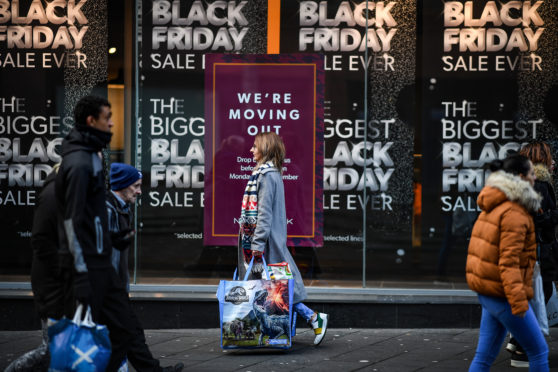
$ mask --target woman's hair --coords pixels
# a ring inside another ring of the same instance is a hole
[[[536,141],[538,142],[533,142],[526,145],[521,149],[519,153],[524,156],[525,156],[535,164],[542,164],[548,168],[546,169],[550,169],[552,165],[552,158],[550,146],[544,142]]]
[[[262,133],[258,133],[255,137],[254,143],[256,147],[260,152],[262,156],[261,162],[262,164],[269,161],[272,161],[276,168],[281,172],[285,155],[285,147],[281,137],[274,132],[264,132]]]
[[[515,153],[508,156],[504,159],[496,159],[489,163],[489,169],[493,172],[501,170],[516,175],[522,175],[526,176],[531,168],[530,160],[526,156]]]

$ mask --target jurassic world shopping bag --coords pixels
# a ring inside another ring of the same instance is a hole
[[[244,280],[221,281],[218,288],[217,295],[219,302],[221,334],[221,345],[222,349],[247,348],[291,348],[291,326],[293,315],[293,295],[294,283],[293,279],[273,280],[266,279],[254,280],[246,280],[251,270],[252,262],[247,270],[247,274]]]

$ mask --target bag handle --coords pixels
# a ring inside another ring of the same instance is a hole
[[[255,257],[253,256],[247,269],[245,274],[244,281],[247,281],[251,272],[253,266],[254,260]],[[263,253],[261,257],[262,258],[263,266],[264,267],[262,277],[266,276],[263,278],[269,280],[269,276],[267,272],[267,264],[265,260]],[[235,269],[235,279],[237,275],[237,272]]]
[[[254,256],[252,256],[251,260],[247,269],[243,280],[246,281],[247,281],[252,269],[254,260]]]
[[[83,304],[79,303],[79,304],[76,309],[76,311],[72,320],[72,322],[79,326],[81,323],[82,314],[83,308]]]
[[[263,267],[264,267],[263,271],[265,275],[265,279],[270,280],[270,279],[267,268],[267,264],[263,254],[262,255]],[[262,277],[264,276],[263,274]]]
[[[97,325],[93,322],[91,311],[91,307],[88,305],[86,310],[85,315],[82,320],[82,316],[84,305],[80,303],[78,305],[72,321],[75,324],[79,326],[94,327]]]
[[[81,324],[82,325],[88,327],[95,327],[96,325],[93,321],[91,311],[91,307],[89,306],[87,306],[87,310],[84,318]]]

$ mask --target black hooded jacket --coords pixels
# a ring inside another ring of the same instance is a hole
[[[558,242],[556,239],[555,230],[558,225],[558,212],[554,190],[552,183],[552,176],[546,167],[542,164],[535,164],[534,168],[537,179],[536,179],[534,188],[542,197],[541,210],[534,215],[534,219],[537,238],[537,242],[539,245],[539,259],[541,267],[541,274],[545,282],[553,281],[558,279]]]
[[[133,212],[130,204],[123,208],[113,192],[109,191],[107,194],[107,204],[106,202],[109,224],[109,229],[111,233],[118,233],[127,230],[132,227],[133,217]],[[116,270],[122,282],[129,286],[128,260],[129,248],[131,244],[131,239],[128,243],[115,249],[112,254],[112,263]]]
[[[47,177],[41,191],[40,192],[34,213],[31,242],[34,253],[39,259],[49,262],[53,267],[57,264],[56,260],[58,249],[57,218],[53,218],[57,213],[55,194],[54,181],[56,177],[56,171],[52,171]]]
[[[60,237],[60,252],[63,262],[73,261],[73,265],[77,273],[85,273],[91,268],[106,268],[111,266],[111,243],[108,231],[107,216],[105,201],[105,181],[102,160],[98,154],[110,141],[111,133],[103,132],[91,127],[77,126],[64,139],[61,146],[62,156],[62,162],[55,183],[55,188],[58,210],[58,230]]]

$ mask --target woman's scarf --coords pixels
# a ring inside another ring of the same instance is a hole
[[[245,267],[247,267],[252,257],[252,251],[251,247],[254,234],[257,225],[258,205],[258,195],[257,184],[258,178],[266,168],[274,167],[273,161],[268,161],[254,170],[249,178],[244,194],[242,202],[241,216],[239,220],[240,228],[240,242],[243,253]],[[252,271],[255,272],[260,272],[264,269],[260,262],[255,262]]]

